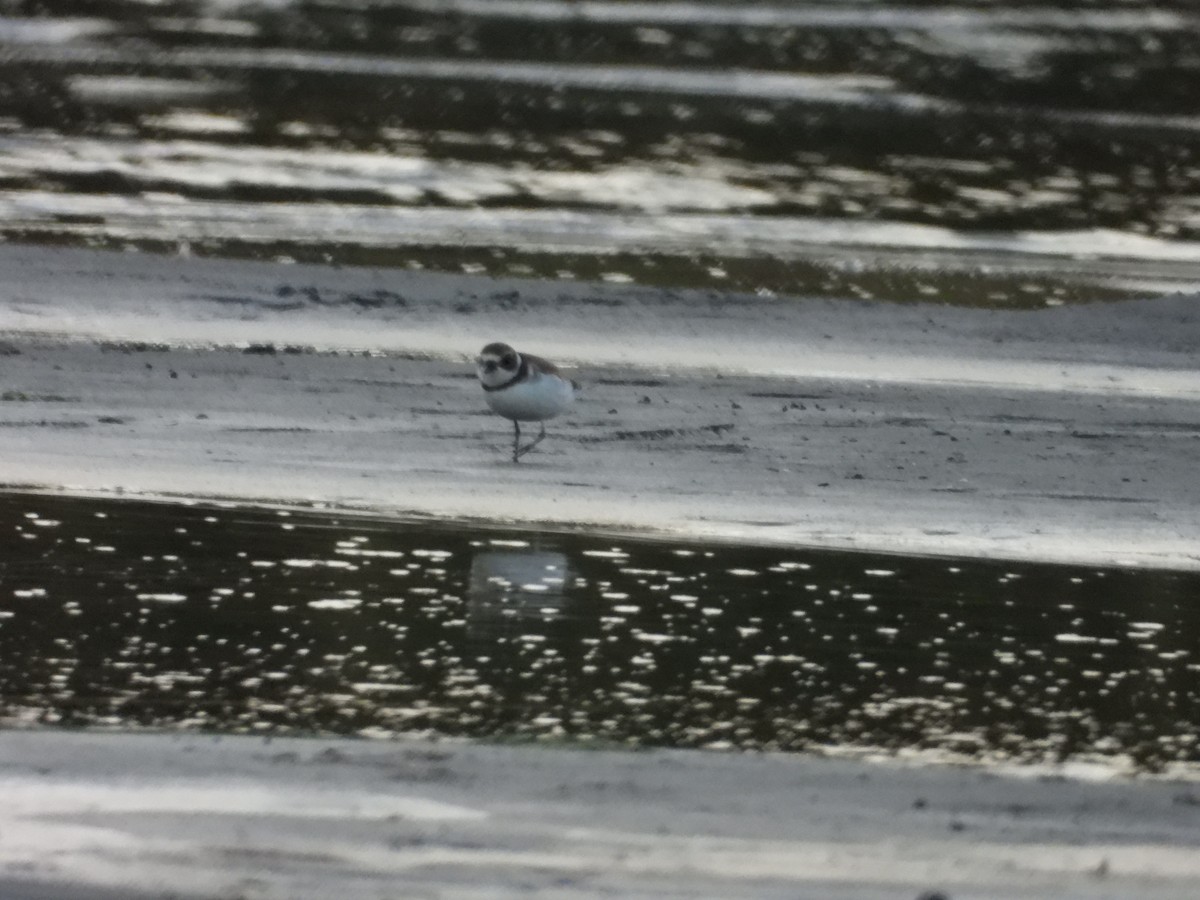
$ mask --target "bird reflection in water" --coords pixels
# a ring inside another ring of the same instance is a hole
[[[554,620],[561,615],[569,601],[567,590],[572,580],[568,558],[563,552],[527,547],[479,550],[472,557],[470,570],[467,631],[471,637],[487,639],[516,636],[540,630],[540,624]]]

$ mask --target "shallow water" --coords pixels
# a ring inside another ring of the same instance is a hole
[[[409,732],[497,739],[549,739],[647,746],[923,750],[936,757],[1022,761],[1093,760],[1148,769],[1200,761],[1195,729],[1200,691],[1200,662],[1195,655],[1200,575],[720,546],[508,531],[473,525],[386,522],[320,513],[0,494],[0,722],[183,728],[273,734],[386,734]]]
[[[889,5],[568,2],[564,0],[221,3],[178,0],[132,5],[100,1],[57,4],[8,4],[0,32],[0,237],[201,254],[348,262],[550,278],[592,278],[726,289],[1005,306],[1106,299],[1200,285],[1200,120],[1195,109],[1200,20],[1189,3],[1171,2]]]

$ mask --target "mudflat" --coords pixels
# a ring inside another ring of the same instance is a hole
[[[1200,568],[1200,482],[1193,476],[1200,439],[1200,318],[1194,296],[1016,311],[739,295],[0,246],[0,453],[5,487],[37,491],[340,509],[385,517],[458,517],[542,528],[907,553],[1186,569]],[[520,896],[1187,898],[1195,893],[1200,804],[1192,781],[1114,778],[1110,769],[917,766],[900,762],[694,751],[623,752],[409,740],[315,740],[10,729],[0,741],[0,892],[10,898]],[[470,358],[490,340],[504,340],[560,362],[585,388],[574,412],[550,423],[550,438],[517,466],[508,460],[509,425],[485,409]]]
[[[806,546],[1174,568],[1200,567],[1200,483],[1192,476],[1200,438],[1200,308],[1190,295],[1032,310],[997,310],[536,282],[378,270],[188,259],[0,246],[0,327],[5,349],[0,436],[5,484],[35,489],[330,506],[386,515],[479,517],[508,523]],[[516,466],[506,457],[509,423],[488,412],[473,374],[472,355],[493,339],[554,359],[584,386],[573,413],[551,422],[547,442]]]
[[[1,743],[0,886],[6,898],[249,897],[260,898],[545,897],[932,898],[1191,898],[1200,869],[1196,847],[1198,800],[1194,784],[1098,782],[1035,771],[1012,773],[777,755],[658,751],[568,750],[539,746],[81,733],[8,731]]]

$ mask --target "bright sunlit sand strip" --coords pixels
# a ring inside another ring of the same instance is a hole
[[[1008,234],[970,233],[933,225],[857,220],[659,211],[684,202],[691,191],[711,187],[717,192],[708,202],[723,207],[754,206],[768,201],[764,195],[714,182],[631,170],[559,179],[531,173],[502,175],[484,169],[466,172],[456,189],[474,203],[530,191],[557,203],[575,199],[625,198],[636,215],[603,211],[437,208],[315,203],[252,204],[229,201],[189,200],[174,194],[70,195],[41,191],[0,191],[0,213],[11,228],[54,224],[59,232],[134,240],[162,237],[164,219],[170,218],[172,236],[182,240],[289,241],[299,245],[341,243],[363,246],[502,246],[529,252],[604,254],[651,252],[665,256],[706,253],[718,246],[723,257],[807,258],[815,248],[842,254],[880,250],[908,252],[918,265],[921,253],[936,253],[938,265],[953,267],[954,255],[969,256],[972,265],[1018,270],[1024,265],[1036,271],[1054,259],[1068,275],[1112,260],[1200,265],[1200,243],[1164,239],[1098,228],[1048,232],[1025,231]],[[286,187],[373,188],[388,180],[386,191],[401,200],[459,178],[453,170],[439,171],[424,162],[379,159],[379,176],[339,174],[337,155],[218,152],[165,145],[161,156],[194,152],[212,156],[211,161],[193,160],[185,169],[139,149],[146,165],[113,161],[118,171],[128,165],[199,187],[229,185],[241,172],[262,170],[272,184]],[[14,169],[35,163],[31,156],[7,163]],[[68,216],[88,220],[73,225]]]
[[[679,2],[611,2],[607,0],[397,0],[397,5],[425,11],[452,11],[471,16],[523,19],[550,22],[581,22],[675,25],[725,25],[747,27],[849,28],[853,27],[904,28],[918,30],[943,30],[1005,28],[1107,31],[1176,31],[1193,26],[1193,17],[1171,10],[1137,10],[1103,9],[1068,11],[1051,8],[982,7],[946,4],[931,8],[874,3],[843,6],[835,4],[746,4]]]
[[[925,896],[1048,897],[1073,900],[1118,896],[1179,900],[1192,897],[1200,866],[1194,847],[1194,789],[1186,784],[1072,781],[1061,777],[1016,778],[979,771],[800,757],[679,752],[630,753],[400,741],[381,742],[44,732],[8,733],[0,751],[6,771],[0,887],[8,897],[104,898],[168,889],[224,895],[254,883],[256,896],[364,900],[387,890],[452,897],[569,892],[580,897],[680,894],[734,898],[813,897],[865,900]]]

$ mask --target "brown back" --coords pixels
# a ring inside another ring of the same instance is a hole
[[[521,358],[529,364],[534,366],[541,372],[562,377],[559,369],[552,363],[540,357],[531,354],[521,353]]]

